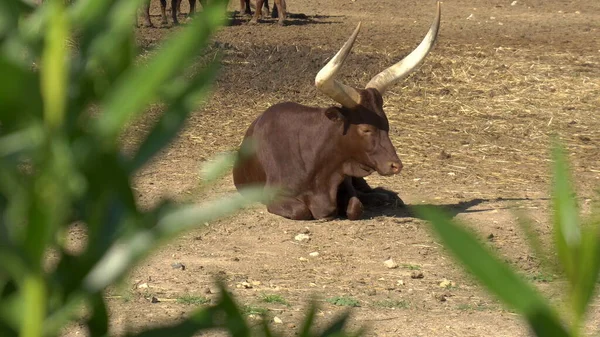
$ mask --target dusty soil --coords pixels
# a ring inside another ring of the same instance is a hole
[[[443,4],[440,37],[435,48],[418,72],[386,93],[384,106],[390,119],[392,140],[406,168],[395,177],[370,176],[368,182],[399,192],[406,204],[441,204],[480,235],[483,240],[558,305],[565,288],[564,280],[540,268],[540,261],[530,249],[516,219],[515,210],[525,211],[534,221],[536,231],[547,244],[551,242],[549,214],[550,144],[552,135],[557,135],[568,149],[582,209],[588,211],[600,182],[600,1],[531,0],[449,0]],[[397,208],[370,209],[360,221],[295,222],[270,214],[260,205],[194,230],[158,249],[134,271],[125,286],[109,291],[112,332],[119,334],[131,329],[175,322],[194,309],[194,305],[179,303],[184,298],[216,298],[205,289],[214,289],[214,275],[222,275],[238,300],[246,306],[267,309],[268,318],[280,317],[279,329],[292,336],[292,325],[297,326],[310,299],[314,296],[320,300],[319,320],[325,322],[348,308],[325,301],[340,296],[357,300],[360,306],[352,309],[351,327],[368,326],[370,336],[524,336],[530,333],[521,319],[488,294],[454,262],[429,229],[428,224]],[[269,19],[256,26],[247,25],[248,18],[238,17],[219,32],[206,57],[222,52],[222,67],[213,95],[199,107],[178,139],[135,178],[140,205],[147,206],[167,197],[200,202],[235,192],[230,175],[205,189],[199,189],[198,165],[216,154],[237,147],[249,123],[269,105],[288,100],[310,105],[328,105],[333,103],[313,87],[315,74],[343,43],[359,20],[364,26],[340,76],[346,84],[363,87],[373,75],[408,54],[423,37],[433,19],[434,1],[362,0],[288,1],[288,10],[295,15],[284,28]],[[138,29],[139,45],[148,53],[175,29],[169,26]],[[134,148],[140,135],[147,131],[161,108],[157,105],[132,127],[124,143]],[[600,310],[593,305],[589,326],[598,327]],[[265,303],[265,295],[279,295],[287,304]],[[298,233],[308,233],[311,241],[300,243],[293,240]],[[160,25],[158,1],[152,8],[154,24]],[[390,270],[382,263],[391,257],[400,267]],[[452,282],[450,287],[439,287],[444,279]],[[173,268],[174,263],[185,264],[185,270]],[[414,273],[422,273],[423,278],[411,278]],[[160,302],[149,302],[154,295]]]

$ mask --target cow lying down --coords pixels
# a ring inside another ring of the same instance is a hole
[[[251,141],[256,143],[257,151],[247,158],[239,158],[234,167],[233,176],[237,190],[246,185],[260,185],[284,189],[282,196],[266,206],[269,212],[288,218],[297,220],[330,219],[343,214],[350,219],[360,219],[364,205],[385,201],[401,201],[395,193],[380,189],[371,189],[363,178],[376,171],[385,176],[399,173],[403,166],[389,137],[389,123],[383,108],[382,96],[390,86],[406,77],[420,65],[435,43],[440,23],[440,3],[438,2],[434,21],[424,39],[412,52],[399,62],[372,78],[365,89],[355,89],[336,80],[335,76],[352,48],[360,28],[360,23],[340,50],[318,73],[315,80],[317,88],[341,105],[325,108],[311,107],[289,102],[273,105],[261,114],[250,126],[241,145]]]

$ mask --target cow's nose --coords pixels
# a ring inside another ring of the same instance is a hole
[[[396,174],[400,172],[403,167],[402,163],[398,161],[399,162],[391,162],[389,163],[390,171],[394,174]]]

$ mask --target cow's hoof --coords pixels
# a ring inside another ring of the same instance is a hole
[[[249,23],[249,24],[254,25],[258,24],[258,20],[254,18],[250,20]]]
[[[346,215],[349,220],[356,220],[360,219],[363,213],[363,205],[357,197],[352,197],[349,201],[347,206]]]
[[[285,26],[286,24],[285,20],[279,20],[278,23],[279,26]]]

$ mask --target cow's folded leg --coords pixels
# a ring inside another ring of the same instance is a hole
[[[269,205],[268,204],[267,210],[271,213],[279,215],[290,219],[297,220],[312,220],[313,216],[311,212],[305,203],[297,199],[289,197],[284,197]]]
[[[359,219],[362,215],[363,211],[363,204],[358,197],[358,193],[353,185],[352,177],[346,177],[342,183],[339,187],[337,195],[338,210],[340,211],[340,215],[346,217],[351,220],[355,220]]]

